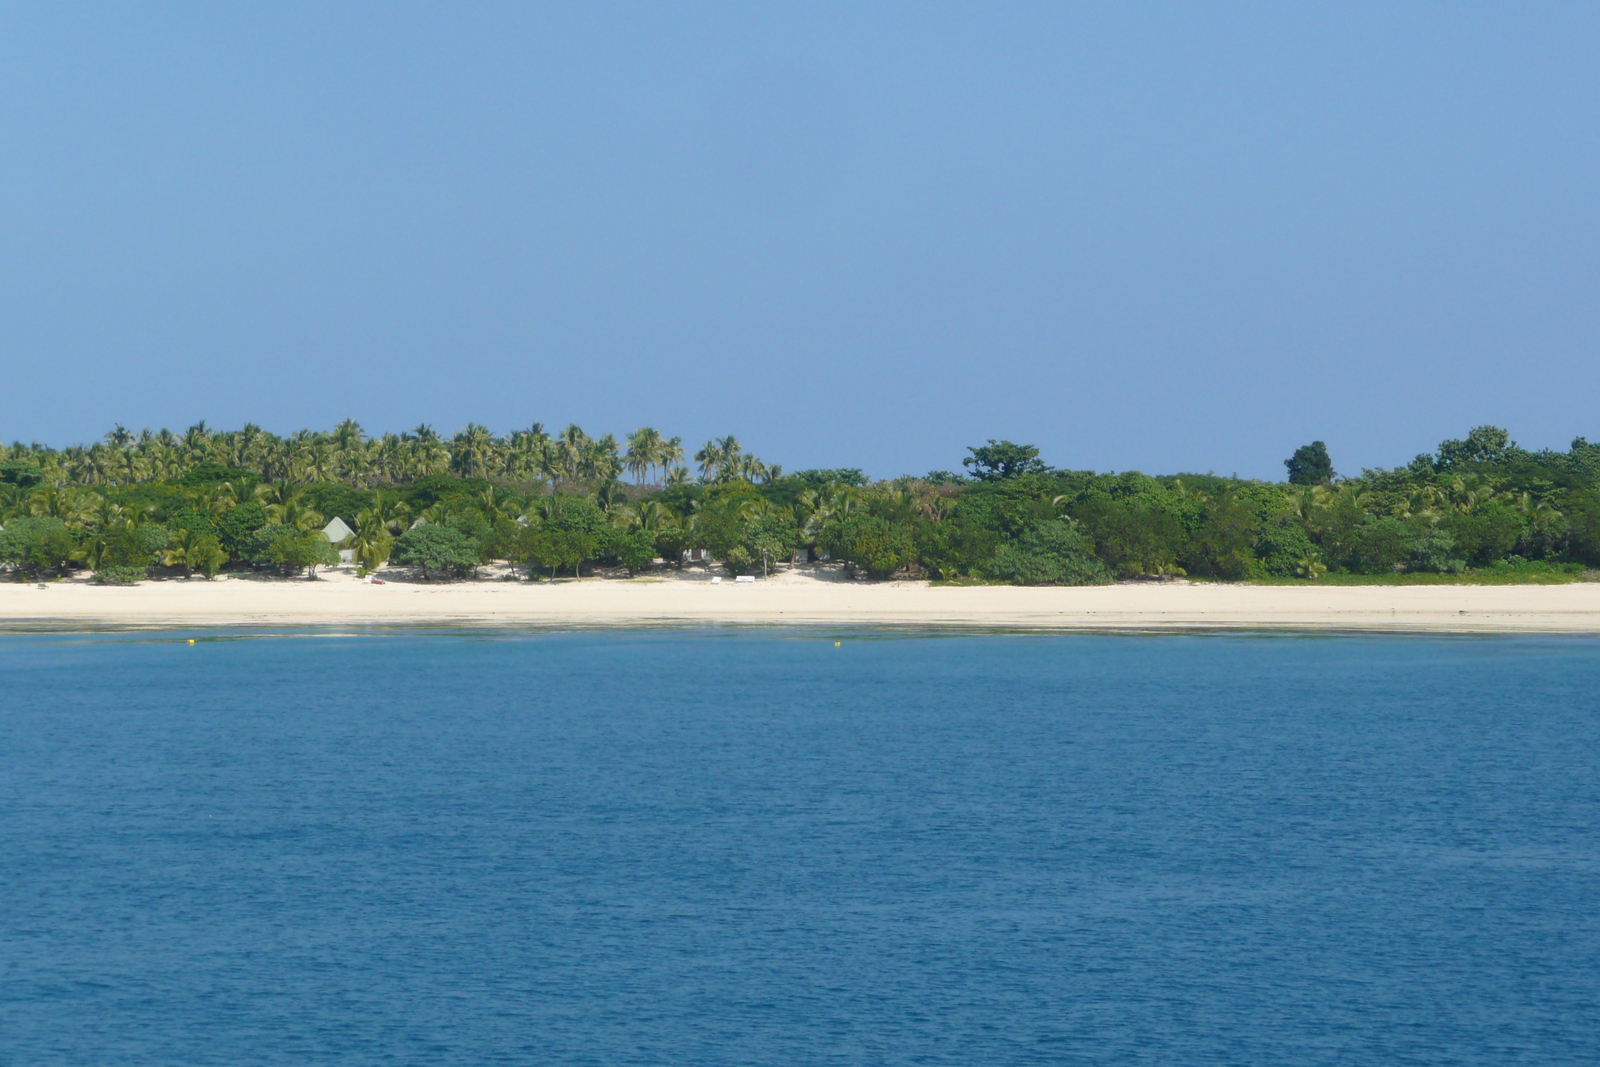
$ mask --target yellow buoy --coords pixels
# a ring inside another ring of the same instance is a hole
[[[841,642],[837,641],[835,641],[835,647],[841,647]]]
[[[187,642],[190,646],[195,644],[195,639],[188,639]]]

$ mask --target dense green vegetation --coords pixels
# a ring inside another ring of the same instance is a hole
[[[277,437],[254,426],[218,433],[199,423],[182,434],[114,429],[101,443],[58,450],[20,443],[0,448],[0,563],[13,577],[37,579],[85,569],[107,584],[131,582],[149,573],[214,575],[224,569],[294,576],[338,561],[322,527],[336,515],[355,532],[342,546],[369,570],[392,560],[430,579],[467,576],[489,560],[510,560],[529,578],[580,577],[600,566],[635,576],[703,553],[735,573],[761,575],[798,554],[841,561],[859,577],[923,576],[943,581],[1080,584],[1174,576],[1255,581],[1567,581],[1600,564],[1600,448],[1579,437],[1567,452],[1524,451],[1499,428],[1483,426],[1402,467],[1339,478],[1322,441],[1295,449],[1281,484],[1204,475],[1103,474],[1051,468],[1032,446],[993,440],[971,449],[963,470],[870,483],[857,468],[787,473],[756,458],[727,436],[686,457],[681,441],[645,427],[621,442],[570,426],[554,436],[537,425],[499,438],[476,424],[447,439],[425,427],[373,439],[348,420],[330,432]]]

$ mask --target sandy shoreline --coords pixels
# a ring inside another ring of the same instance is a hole
[[[753,585],[711,581],[702,571],[662,580],[592,579],[546,583],[497,581],[427,584],[398,581],[370,585],[347,571],[336,571],[314,581],[221,580],[153,581],[129,588],[98,587],[81,580],[52,583],[42,590],[31,584],[0,584],[0,629],[63,630],[106,628],[452,625],[556,627],[750,625],[876,626],[1069,630],[1283,629],[1287,630],[1600,633],[1600,583],[1547,586],[1412,586],[1306,587],[1169,583],[1080,588],[932,587],[920,582],[871,583],[843,581],[830,572],[786,573]]]

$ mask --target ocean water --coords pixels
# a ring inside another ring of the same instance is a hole
[[[0,636],[0,1064],[513,1064],[1261,1064],[1600,1064],[1600,641],[1556,638],[1056,637],[708,633],[330,635],[305,632],[218,639],[215,634]]]

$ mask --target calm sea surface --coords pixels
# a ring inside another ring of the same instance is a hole
[[[718,634],[259,636],[0,636],[0,1064],[500,1064],[1600,1064],[1600,641],[1243,637],[887,637]]]

